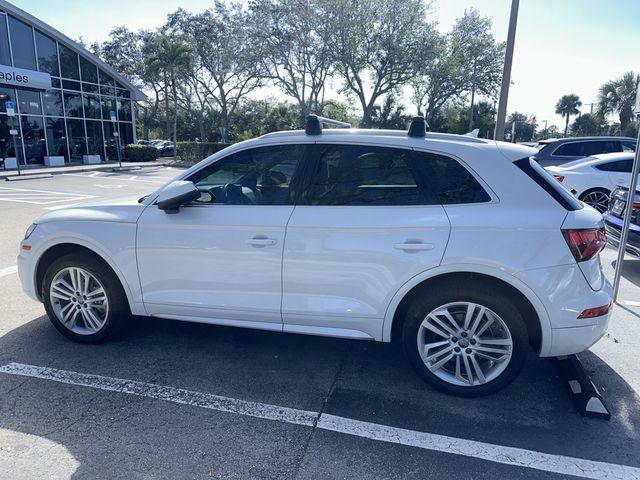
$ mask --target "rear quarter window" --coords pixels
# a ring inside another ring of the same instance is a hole
[[[583,204],[578,200],[565,188],[548,172],[531,157],[527,157],[516,161],[513,163],[542,188],[563,207],[569,211],[576,211],[583,208]]]

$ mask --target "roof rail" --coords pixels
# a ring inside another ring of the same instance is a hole
[[[323,117],[318,116],[314,114],[311,114],[306,117],[307,122],[305,132],[308,135],[318,135],[322,134],[323,125],[332,125],[341,128],[352,128],[351,124],[344,122]]]
[[[423,138],[426,136],[426,132],[430,130],[429,126],[424,117],[420,116],[413,117],[413,118],[408,131],[408,136],[416,138]]]

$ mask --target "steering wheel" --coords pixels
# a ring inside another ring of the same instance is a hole
[[[222,190],[223,191],[224,203],[231,203],[237,205],[251,205],[255,203],[252,199],[243,193],[243,189],[242,185],[230,183],[225,184]]]

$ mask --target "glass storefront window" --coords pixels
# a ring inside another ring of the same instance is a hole
[[[0,112],[6,113],[5,102],[8,101],[16,101],[15,89],[11,88],[0,87]]]
[[[61,88],[61,82],[59,78],[53,78],[51,79],[52,83],[52,87],[55,88]]]
[[[48,151],[51,156],[63,156],[66,162],[70,161],[67,146],[67,137],[66,137],[64,121],[62,118],[45,118],[46,126],[46,135],[48,146]]]
[[[11,47],[13,55],[13,63],[14,67],[22,68],[32,70],[37,70],[32,27],[10,16],[8,17],[9,31],[11,39]]]
[[[125,146],[133,143],[133,131],[131,123],[123,122],[119,122],[121,148],[124,149]]]
[[[98,94],[99,93],[99,89],[98,85],[82,82],[82,91],[85,92]]]
[[[63,110],[62,97],[62,93],[58,90],[50,90],[42,93],[44,112],[45,115],[56,116],[61,116],[64,114]]]
[[[115,130],[116,124],[112,122],[103,122],[105,149],[107,160],[112,161],[117,161],[118,157],[116,143],[116,138],[112,135]]]
[[[130,94],[128,90],[117,89],[117,96],[119,97],[126,98],[130,98]]]
[[[103,71],[104,70],[99,69],[99,83],[102,85],[107,85],[113,87],[115,87],[115,80],[109,75]]]
[[[64,92],[64,102],[66,114],[67,117],[83,117],[82,98],[80,94],[72,93],[68,92]]]
[[[86,122],[86,128],[88,151],[88,155],[104,155],[103,145],[102,122],[98,121],[88,120]]]
[[[65,90],[71,90],[80,91],[81,89],[80,82],[70,80],[66,80],[62,79],[62,85]]]
[[[118,112],[118,119],[120,120],[131,121],[131,102],[127,100],[117,100]]]
[[[78,80],[80,79],[78,61],[78,57],[77,53],[61,44],[58,44],[61,70],[61,77]]]
[[[0,65],[7,65],[11,66],[11,62],[9,45],[7,24],[7,20],[6,15],[0,13]]]
[[[42,117],[28,116],[21,116],[22,130],[22,136],[24,145],[26,160],[27,164],[44,164],[44,158],[47,154],[46,142],[44,132],[44,125]]]
[[[115,98],[111,97],[105,97],[101,97],[102,111],[102,118],[105,120],[110,120],[110,111],[116,111],[116,102]]]
[[[101,106],[99,98],[96,96],[91,95],[83,94],[84,106],[84,110],[86,118],[90,118],[101,119]]]
[[[40,94],[34,91],[18,89],[18,108],[20,114],[42,114],[42,111],[40,101]]]
[[[80,65],[81,69],[82,81],[85,82],[98,83],[97,66],[84,58],[84,57],[80,56]]]
[[[24,160],[20,126],[18,120],[19,116],[9,117],[5,115],[0,115],[0,158],[6,158],[17,157],[18,161],[21,165],[24,165]],[[17,156],[14,148],[14,144],[13,139],[10,133],[11,129],[18,129],[18,135],[16,135]]]
[[[71,161],[83,161],[83,155],[86,155],[86,137],[84,124],[84,120],[70,119],[66,119]]]
[[[59,76],[59,68],[56,42],[36,29],[35,34],[39,71],[48,73],[52,75]]]

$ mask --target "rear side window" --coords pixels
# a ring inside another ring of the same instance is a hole
[[[585,142],[577,142],[567,143],[558,147],[552,154],[554,156],[587,156],[606,153],[622,152],[622,147],[619,141],[587,141]]]
[[[602,164],[595,166],[596,169],[603,171],[631,173],[633,164],[633,160],[629,159],[631,160],[626,160],[610,162]]]
[[[547,171],[534,160],[530,156],[516,161],[513,163],[541,187],[561,205],[568,211],[574,211],[582,209],[583,205]]]
[[[636,145],[634,142],[628,141],[623,141],[622,144],[622,151],[627,152],[635,152]]]
[[[490,197],[474,177],[456,160],[444,156],[405,149],[371,146],[318,144],[313,147],[315,168],[309,187],[302,195],[303,203],[311,205],[361,205],[384,206],[453,204],[490,201]]]

